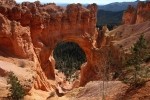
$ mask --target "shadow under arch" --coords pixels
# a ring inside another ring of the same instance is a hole
[[[63,40],[62,38],[62,41],[67,42],[73,42],[79,45],[85,53],[87,59],[87,63],[90,63],[92,59],[92,54],[91,49],[92,51],[91,47],[92,49],[92,44],[88,39],[79,37],[71,36],[67,37],[66,36]]]
[[[68,41],[62,41],[58,43],[57,44],[54,50],[53,51],[53,56],[55,60],[55,69],[57,69],[62,72],[66,75],[66,78],[70,80],[72,77],[73,79],[72,75],[75,75],[76,72],[81,69],[81,65],[86,62],[87,62],[85,52],[83,50],[77,43]]]
[[[91,78],[92,80],[91,76],[92,78],[94,73],[92,73],[94,72],[90,70],[94,69],[91,67],[93,67],[92,65],[93,61],[93,57],[92,46],[93,48],[91,41],[90,43],[89,39],[83,37],[71,36],[67,36],[69,37],[65,37],[61,39],[60,39],[56,42],[55,43],[52,50],[51,55],[52,59],[53,57],[54,62],[55,60],[53,56],[53,52],[57,44],[62,41],[67,42],[73,42],[79,45],[79,46],[85,53],[87,62],[84,64],[85,65],[80,67],[81,69],[80,77],[81,75],[80,82],[80,86],[84,86]],[[53,66],[53,68],[55,68],[54,64],[52,64]],[[86,73],[89,72],[87,76],[87,74],[84,73]]]

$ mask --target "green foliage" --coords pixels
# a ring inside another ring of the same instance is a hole
[[[7,83],[11,85],[10,86],[9,91],[10,91],[9,98],[12,100],[21,100],[25,95],[25,91],[20,83],[18,79],[14,74],[13,72],[9,72],[8,79],[7,78]]]
[[[62,42],[58,43],[58,44],[55,49],[54,52],[53,52],[56,63],[56,68],[60,71],[64,73],[67,77],[67,79],[68,79],[72,78],[75,72],[80,69],[80,67],[85,61],[86,63],[86,56],[84,52],[79,46],[78,44],[71,42]]]
[[[139,65],[145,61],[148,57],[149,55],[148,54],[148,50],[146,49],[148,49],[146,40],[144,38],[142,34],[139,39],[134,45],[131,49],[131,52],[132,54],[130,58],[127,62],[128,67],[129,66],[134,65],[134,66]]]
[[[116,11],[118,12],[109,11],[101,10],[99,9],[97,13],[97,26],[102,26],[107,24],[108,25],[116,26],[117,25],[121,24],[123,13],[123,11]]]
[[[124,82],[129,84],[133,86],[137,86],[143,84],[146,80],[149,76],[150,78],[150,67],[144,66],[143,63],[149,58],[150,54],[150,53],[149,49],[147,45],[147,41],[145,40],[143,35],[141,35],[138,40],[131,49],[131,53],[130,57],[126,60],[126,64],[125,71],[127,73],[124,79]]]

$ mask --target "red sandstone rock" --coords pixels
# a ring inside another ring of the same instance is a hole
[[[51,82],[48,81],[49,78],[55,80],[55,65],[52,53],[57,43],[61,41],[68,41],[75,42],[83,49],[85,53],[87,58],[87,62],[81,66],[81,73],[80,82],[75,83],[75,87],[79,85],[84,86],[87,82],[100,79],[101,77],[97,74],[96,70],[96,66],[99,66],[99,61],[102,61],[101,58],[102,55],[99,54],[99,47],[101,47],[113,43],[114,47],[116,47],[117,43],[111,42],[116,37],[118,40],[123,39],[123,40],[118,42],[118,44],[122,44],[126,47],[129,41],[124,40],[124,39],[130,40],[130,39],[134,40],[140,32],[145,32],[146,36],[149,36],[149,22],[133,26],[125,26],[119,27],[119,29],[113,30],[112,35],[110,31],[110,37],[105,35],[105,31],[102,35],[96,31],[96,12],[97,8],[95,4],[90,5],[86,8],[81,6],[81,4],[73,4],[69,5],[65,8],[60,7],[55,4],[40,5],[37,1],[36,3],[25,2],[21,5],[13,5],[9,7],[8,4],[4,5],[3,4],[0,8],[0,55],[7,57],[17,58],[21,59],[23,58],[28,61],[32,61],[35,65],[33,69],[36,74],[32,88],[39,89],[46,91],[52,90]],[[136,10],[131,7],[124,15],[124,20],[125,24],[129,24],[140,23],[149,19],[148,15],[144,16],[139,13],[136,21],[136,15],[132,14],[137,12],[141,12],[141,9]],[[148,12],[149,6],[143,6],[144,12]],[[114,55],[118,55],[118,51],[111,48],[114,52]],[[130,34],[131,32],[135,33],[135,36]],[[5,73],[1,73],[1,77],[5,75]],[[121,38],[121,31],[123,34],[122,38]],[[96,36],[100,34],[102,36]],[[129,38],[128,35],[132,35]],[[2,2],[4,4],[7,2]],[[134,42],[133,40],[131,44]],[[102,39],[102,41],[99,40]],[[97,43],[97,48],[96,46]]]
[[[4,56],[12,56],[14,57],[27,59],[35,62],[36,66],[35,70],[37,74],[37,76],[35,79],[34,88],[38,89],[47,90],[51,89],[50,85],[47,81],[47,77],[49,79],[55,79],[54,66],[51,55],[53,50],[58,42],[63,41],[70,41],[78,43],[83,50],[85,51],[87,58],[87,63],[86,68],[89,70],[94,68],[93,64],[92,66],[93,61],[93,57],[92,48],[94,48],[93,42],[97,33],[96,28],[96,12],[97,8],[95,4],[90,5],[86,8],[82,7],[82,5],[80,4],[74,4],[68,5],[66,9],[63,8],[55,5],[56,4],[49,4],[44,6],[39,4],[40,3],[33,3],[25,2],[20,5],[18,5],[10,7],[1,6],[0,9],[0,23],[1,21],[0,30],[0,54]],[[85,76],[87,72],[87,70],[82,70],[83,75],[82,73],[80,81],[82,85],[84,85],[89,81],[91,80],[95,73],[93,72],[87,76]]]
[[[126,11],[124,12],[123,19],[123,23],[126,24],[134,24],[136,21],[137,13],[136,15],[137,12],[135,8],[130,5]]]
[[[31,23],[32,14],[29,9],[25,6],[24,6],[22,10],[20,22],[22,26],[29,26]]]
[[[5,5],[9,7],[11,7],[15,5],[16,5],[16,4],[15,0],[0,0],[0,4]]]
[[[129,6],[128,9],[124,12],[123,17],[123,23],[126,24],[135,24],[144,22],[150,20],[150,2],[148,1],[146,2],[139,2],[137,6],[137,8],[133,8],[132,6]]]
[[[7,83],[7,80],[8,74],[10,71],[14,73],[14,74],[19,80],[26,92],[27,93],[30,91],[34,84],[34,79],[36,75],[36,73],[30,68],[23,68],[24,67],[25,67],[27,63],[29,63],[28,61],[24,62],[22,59],[22,64],[25,64],[21,67],[19,67],[19,66],[9,62],[5,61],[0,61],[0,84],[4,84],[2,85],[0,85],[0,88],[2,88],[2,86],[4,89],[5,90],[1,91],[0,92],[3,92],[2,94],[4,95],[2,96],[8,96],[3,94],[5,94],[5,91],[7,95],[8,92],[6,88],[7,88],[9,87]],[[30,64],[30,67],[32,66],[31,62]],[[1,99],[1,94],[0,97]],[[4,86],[5,86],[4,88],[3,85]]]
[[[142,2],[138,4],[137,13],[137,18],[136,23],[140,23],[144,22],[148,20],[150,20],[150,1],[147,1],[147,3],[144,3]]]

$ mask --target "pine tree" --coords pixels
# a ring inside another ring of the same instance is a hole
[[[12,100],[21,100],[25,95],[25,91],[20,83],[18,79],[14,74],[13,72],[9,72],[8,78],[7,82],[8,82],[9,85],[10,83],[10,88],[9,89],[10,93],[8,97]]]
[[[146,67],[142,65],[149,56],[149,48],[147,46],[147,41],[145,40],[143,35],[141,35],[138,40],[133,46],[132,48],[131,46],[131,53],[130,57],[126,60],[126,64],[125,71],[127,74],[124,79],[125,82],[133,86],[137,86],[143,84],[145,81],[145,79],[144,79],[146,75],[148,77],[149,72],[147,73],[146,73],[149,69],[149,67],[146,68]]]

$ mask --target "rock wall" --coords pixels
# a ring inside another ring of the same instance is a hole
[[[124,12],[123,17],[123,23],[126,24],[134,24],[136,22],[137,10],[133,7],[129,5],[126,11]]]
[[[80,4],[70,4],[65,8],[57,6],[53,3],[42,5],[38,2],[32,3],[28,2],[24,2],[21,4],[17,4],[10,7],[3,4],[0,7],[0,55],[22,59],[27,59],[31,61],[35,62],[36,66],[35,71],[37,72],[37,76],[36,81],[34,87],[37,89],[48,90],[50,89],[50,85],[47,79],[55,80],[55,75],[53,61],[54,60],[51,54],[55,47],[58,42],[63,41],[68,41],[75,42],[86,52],[87,62],[84,67],[85,68],[81,68],[81,74],[80,85],[85,85],[89,81],[96,79],[96,74],[94,70],[95,63],[96,59],[95,56],[97,52],[95,52],[96,48],[96,40],[97,36],[96,23],[96,16],[97,8],[96,4],[89,5],[85,8]]]
[[[36,68],[30,69],[35,70],[36,70],[37,74],[35,79],[37,80],[38,84],[35,84],[35,87],[41,89],[44,89],[42,88],[44,87],[48,87],[46,88],[48,89],[44,88],[46,90],[50,89],[49,88],[49,84],[45,81],[46,78],[40,67],[40,64],[35,53],[34,48],[32,41],[30,32],[30,28],[29,27],[25,27],[21,26],[19,22],[13,21],[8,20],[5,15],[0,14],[0,24],[1,22],[0,29],[0,56],[9,57],[17,58],[22,59],[28,59],[30,61],[36,62],[35,63]],[[37,78],[39,77],[43,77],[43,79]],[[39,73],[41,74],[38,74]]]
[[[131,6],[129,6],[127,10],[124,12],[123,17],[122,19],[124,24],[136,24],[144,22],[150,20],[150,1],[145,1],[147,2],[139,2],[137,6],[137,8],[135,8]]]
[[[10,6],[9,7],[16,5],[14,4],[16,4],[15,0],[0,0],[0,5]]]
[[[145,3],[142,2],[138,4],[137,13],[137,18],[136,23],[139,23],[144,22],[148,20],[150,20],[150,1],[148,1]]]

